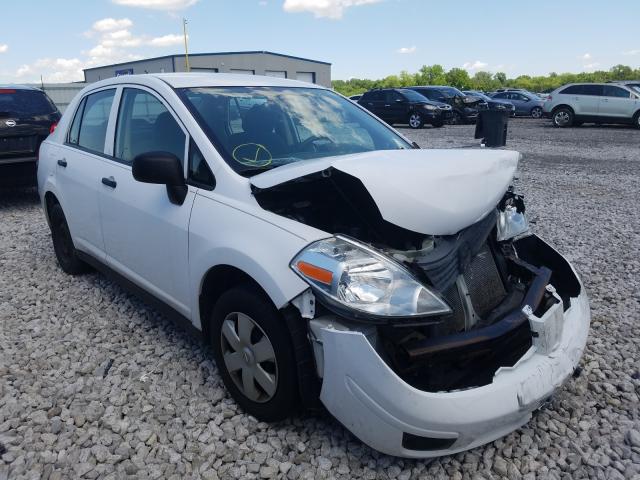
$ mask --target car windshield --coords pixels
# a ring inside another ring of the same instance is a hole
[[[472,96],[480,98],[486,101],[492,100],[489,97],[483,93],[475,91],[467,91],[463,93],[465,93],[470,96]]]
[[[286,164],[319,158],[379,150],[411,149],[412,145],[352,102],[328,90],[314,88],[280,87],[203,87],[178,89],[178,94],[228,164],[241,175],[250,176]]]
[[[440,87],[439,89],[445,96],[450,97],[461,97],[465,95],[459,90],[453,87]]]
[[[406,89],[400,89],[399,92],[401,92],[409,101],[414,102],[428,102],[429,100],[424,96],[419,93],[412,90]]]
[[[43,92],[35,90],[27,90],[8,88],[0,88],[0,116],[12,116],[31,117],[39,115],[48,115],[56,111],[55,107]]]

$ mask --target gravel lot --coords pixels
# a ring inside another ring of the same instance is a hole
[[[640,344],[637,325],[640,320],[640,217],[636,211],[640,194],[640,131],[616,127],[587,127],[565,130],[552,129],[547,121],[519,119],[511,122],[509,146],[524,153],[517,183],[525,195],[535,230],[563,251],[579,270],[591,296],[593,325],[580,377],[569,382],[548,408],[538,413],[525,427],[489,445],[432,462],[410,461],[382,455],[363,445],[328,416],[303,415],[278,425],[266,425],[243,413],[226,394],[209,351],[170,322],[99,274],[67,277],[56,265],[48,229],[33,191],[0,191],[0,479],[11,478],[306,478],[420,479],[425,478],[557,478],[640,479]],[[402,131],[425,147],[452,147],[474,144],[472,126]]]

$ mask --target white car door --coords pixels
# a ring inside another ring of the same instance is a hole
[[[188,248],[188,227],[191,209],[197,189],[190,186],[184,204],[176,205],[169,200],[166,186],[137,182],[132,175],[132,160],[139,154],[154,151],[167,151],[174,154],[184,162],[188,136],[167,104],[151,91],[138,86],[121,88],[116,100],[120,108],[112,117],[114,125],[111,148],[112,158],[104,175],[100,199],[102,226],[108,265],[115,270],[189,318],[190,312]]]
[[[75,247],[101,260],[104,258],[104,245],[99,211],[100,173],[104,162],[106,133],[116,89],[112,87],[87,94],[80,102],[66,137],[64,144],[52,150],[56,160],[56,180],[61,203],[74,241]]]
[[[630,91],[615,85],[605,85],[603,95],[600,99],[599,113],[601,116],[623,118],[631,118],[634,114],[637,108],[637,102],[634,94],[633,96]]]

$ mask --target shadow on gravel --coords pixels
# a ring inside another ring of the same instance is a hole
[[[4,187],[0,187],[0,210],[9,207],[36,205],[39,203],[39,198],[37,190],[35,187],[22,188]]]

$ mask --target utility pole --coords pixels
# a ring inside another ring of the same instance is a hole
[[[190,67],[189,63],[188,50],[187,29],[186,31],[187,19],[183,17],[183,32],[184,36],[185,56],[185,63],[186,71],[190,73]]]

